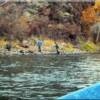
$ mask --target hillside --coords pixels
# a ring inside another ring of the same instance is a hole
[[[41,1],[35,3],[33,2],[9,2],[9,1],[0,6],[0,35],[1,39],[4,38],[6,38],[6,40],[13,40],[11,41],[17,40],[21,42],[30,38],[36,38],[49,39],[53,41],[62,41],[66,43],[68,43],[68,42],[73,45],[77,45],[81,43],[85,44],[83,43],[90,41],[93,45],[98,44],[99,44],[100,40],[100,16],[100,11],[97,1],[96,3],[94,2],[46,2],[45,0]],[[92,26],[92,30],[91,28]]]

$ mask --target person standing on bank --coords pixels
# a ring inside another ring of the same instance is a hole
[[[42,52],[42,48],[41,50],[43,43],[43,41],[41,40],[37,40],[36,45],[37,43],[38,51],[38,52]]]
[[[11,51],[12,46],[11,43],[12,42],[8,42],[5,46],[5,50],[6,49],[9,51]]]
[[[56,54],[58,54],[59,56],[60,53],[58,44],[55,42]]]

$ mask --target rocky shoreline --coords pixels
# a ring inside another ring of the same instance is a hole
[[[37,44],[31,39],[25,42],[26,43],[20,44],[20,43],[16,41],[12,41],[11,44],[11,48],[10,50],[6,48],[7,44],[9,44],[9,42],[7,41],[1,40],[0,43],[0,55],[32,55],[36,54],[40,55],[38,54],[49,55],[53,55],[57,54],[57,49],[55,45],[55,42],[53,40],[45,39],[44,38],[43,45],[41,47],[41,52],[39,52]],[[62,41],[57,41],[58,49],[58,50],[60,53],[60,55],[73,54],[79,54],[94,53],[100,53],[100,47],[98,43],[97,45],[90,41],[84,42],[81,43],[81,42],[76,45],[74,45],[70,42],[66,42],[66,43]]]
[[[49,52],[51,51],[45,52],[46,51],[42,52],[34,51],[35,52],[31,51],[19,50],[13,49],[10,51],[5,50],[7,49],[0,48],[0,55],[10,55],[10,56],[15,55],[58,55],[57,53],[56,52],[56,51]],[[99,51],[93,52],[82,51],[80,50],[81,51],[76,51],[70,52],[60,51],[60,54],[59,55],[65,55],[74,54],[89,54],[96,53],[100,53]]]

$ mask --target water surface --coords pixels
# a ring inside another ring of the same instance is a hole
[[[68,93],[79,89],[95,83],[100,81],[100,54],[80,54],[82,55],[77,54],[75,55],[58,55],[60,56],[54,55],[42,55],[24,56],[26,55],[18,56],[0,56],[0,100],[45,100],[49,100],[54,99],[58,97]]]

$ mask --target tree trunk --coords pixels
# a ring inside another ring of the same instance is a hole
[[[99,36],[100,32],[98,31],[96,39],[96,44],[99,40]]]

